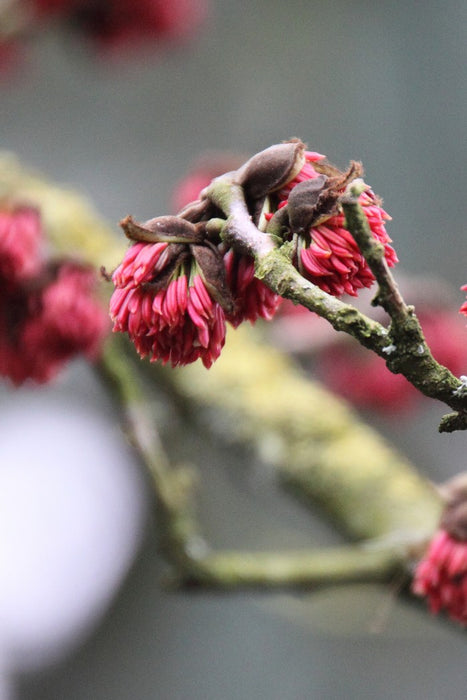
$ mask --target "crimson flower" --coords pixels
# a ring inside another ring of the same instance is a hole
[[[254,274],[254,264],[253,259],[244,255],[240,255],[231,249],[224,255],[224,262],[226,270],[227,283],[234,301],[234,310],[226,315],[227,320],[235,327],[247,320],[253,323],[259,318],[271,321],[282,300],[280,296],[271,291],[262,281],[257,279]]]
[[[220,151],[208,151],[200,156],[175,186],[171,198],[173,210],[177,212],[190,203],[199,199],[201,191],[210,184],[213,179],[227,172],[235,170],[243,164],[244,158],[234,152]]]
[[[335,206],[328,210],[324,209],[308,230],[298,232],[297,240],[296,264],[301,274],[325,291],[335,296],[346,294],[356,296],[359,289],[372,286],[374,278],[354,239],[344,225],[345,218],[342,212]],[[295,195],[295,188],[304,189],[304,183],[320,178],[323,182],[333,183],[335,202],[339,191],[343,192],[350,179],[356,177],[351,170],[345,175],[326,162],[321,154],[307,151],[305,155],[305,163],[297,176],[279,190],[277,210],[287,205],[292,206]],[[374,237],[383,244],[388,265],[393,266],[397,261],[397,257],[385,228],[385,224],[390,218],[380,205],[379,201],[369,187],[360,196],[359,200],[367,218]],[[267,218],[272,218],[270,213]]]
[[[101,49],[105,49],[112,56],[117,55],[121,48],[125,50],[144,45],[164,46],[191,39],[205,20],[209,10],[209,0],[8,0],[4,13],[7,30],[0,38],[0,71],[8,71],[16,61],[19,42],[26,35],[35,31],[50,19],[66,22],[76,32],[89,38]]]
[[[460,313],[461,313],[467,316],[467,302],[466,300],[460,308]],[[467,291],[467,285],[463,285],[461,288],[462,291]]]
[[[350,343],[329,348],[317,355],[317,371],[331,389],[360,408],[381,410],[387,412],[398,412],[402,409],[412,406],[414,401],[420,394],[402,374],[395,375],[387,368],[384,359],[355,344]],[[457,376],[465,369],[467,358],[467,351],[462,340],[462,327],[455,314],[447,310],[438,309],[434,310],[420,310],[418,316],[427,342],[436,360],[445,366]]]
[[[4,285],[11,285],[32,277],[37,274],[41,266],[40,249],[43,234],[39,214],[35,208],[24,206],[0,209],[0,278]]]
[[[412,591],[419,596],[426,597],[431,611],[435,613],[445,610],[451,619],[458,621],[463,625],[467,625],[467,542],[455,538],[444,529],[440,529],[434,536],[424,557],[418,564],[416,568],[412,585]]]
[[[208,369],[217,358],[225,342],[225,311],[208,290],[209,286],[195,257],[184,245],[164,242],[148,243],[136,242],[127,251],[122,262],[111,276],[115,287],[110,303],[110,312],[115,332],[127,332],[141,357],[149,356],[152,361],[161,360],[163,364],[170,363],[173,367],[190,363],[200,358]]]
[[[108,320],[102,305],[94,298],[97,280],[94,270],[78,263],[63,262],[41,270],[45,281],[39,276],[26,285],[17,288],[5,296],[0,307],[0,374],[8,377],[17,385],[29,380],[39,383],[49,382],[70,358],[81,354],[90,359],[96,358],[108,329]]]

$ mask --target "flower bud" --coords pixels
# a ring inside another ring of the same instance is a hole
[[[463,474],[453,479],[440,487],[440,492],[446,499],[446,506],[441,519],[440,528],[434,536],[423,559],[419,562],[415,571],[412,589],[415,594],[426,597],[432,612],[436,613],[444,609],[451,619],[458,621],[463,625],[467,625],[467,475]]]
[[[305,145],[299,140],[272,146],[256,154],[237,170],[234,181],[244,187],[247,199],[255,200],[260,199],[281,188],[298,174],[305,163],[304,155]]]
[[[137,242],[156,243],[160,242],[183,243],[195,243],[201,241],[203,236],[200,230],[191,223],[179,217],[167,215],[151,219],[142,224],[135,222],[131,216],[128,216],[120,222],[120,225],[129,239]]]

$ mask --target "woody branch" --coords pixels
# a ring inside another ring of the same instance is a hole
[[[287,216],[287,207],[281,209],[265,232],[260,231],[251,220],[243,190],[228,175],[215,180],[205,192],[205,197],[222,210],[227,219],[221,229],[221,236],[228,244],[254,257],[256,274],[271,290],[285,298],[302,305],[326,319],[336,330],[348,333],[364,346],[382,357],[391,372],[403,375],[426,396],[442,401],[455,411],[443,417],[439,428],[442,433],[467,428],[467,389],[462,381],[434,359],[427,344],[413,307],[407,305],[402,297],[385,259],[383,246],[373,236],[367,219],[358,200],[362,188],[358,179],[350,184],[339,202],[346,216],[346,226],[358,245],[378,284],[378,291],[372,304],[382,306],[389,315],[392,323],[387,328],[356,309],[353,305],[343,302],[303,277],[291,262],[292,245],[288,242],[281,243],[275,234]]]

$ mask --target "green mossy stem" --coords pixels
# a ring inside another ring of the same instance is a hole
[[[441,420],[440,431],[467,428],[465,416],[467,409],[467,397],[461,393],[462,382],[445,367],[435,360],[428,346],[413,307],[406,305],[386,262],[383,246],[373,237],[367,218],[358,200],[359,188],[350,186],[350,192],[340,200],[346,217],[346,226],[356,241],[378,284],[378,292],[373,302],[384,308],[391,318],[387,347],[383,351],[387,366],[391,372],[403,374],[414,386],[427,396],[441,401],[458,412],[458,420]],[[371,348],[383,356],[377,348]],[[388,353],[388,347],[394,349]]]
[[[387,582],[399,574],[407,574],[407,555],[398,547],[384,547],[380,549],[368,549],[348,546],[282,553],[248,552],[222,552],[208,555],[194,563],[192,572],[184,571],[181,576],[176,573],[171,579],[171,585],[200,585],[207,587],[227,589],[250,588],[272,589],[281,588],[307,588],[356,582]]]

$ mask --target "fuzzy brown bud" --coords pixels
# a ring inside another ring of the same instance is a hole
[[[208,243],[205,245],[194,245],[190,246],[192,254],[201,271],[204,283],[208,291],[214,300],[218,302],[225,312],[232,313],[234,304],[231,293],[227,284],[225,267],[223,258],[219,251],[214,245]]]
[[[323,214],[322,207],[319,206],[321,196],[326,185],[327,179],[323,174],[311,180],[307,180],[299,183],[291,190],[288,201],[288,211],[290,224],[292,232],[299,234],[309,230],[316,220],[320,213]]]
[[[247,199],[255,200],[263,198],[270,193],[279,189],[296,176],[303,166],[305,161],[304,156],[305,145],[298,140],[272,146],[256,154],[237,170],[234,181],[244,187]]]
[[[149,243],[167,242],[174,243],[197,243],[202,241],[203,237],[203,233],[193,224],[179,217],[167,215],[150,219],[142,224],[135,222],[131,216],[127,217],[120,222],[120,224],[126,235],[130,240]]]

